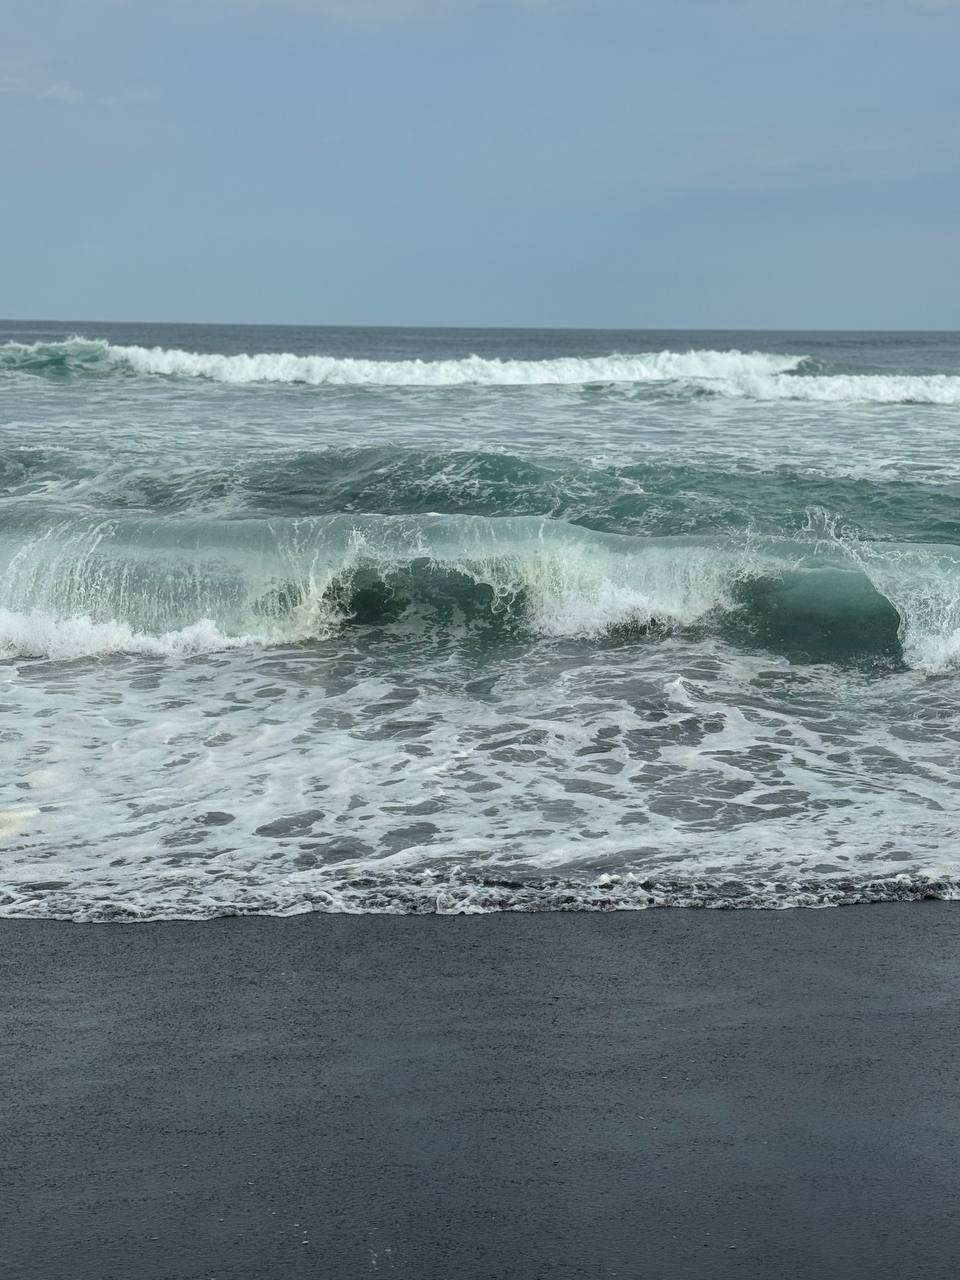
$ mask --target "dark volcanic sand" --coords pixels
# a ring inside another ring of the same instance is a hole
[[[109,926],[2,920],[2,1274],[16,1280],[283,1280],[388,1276],[416,1280],[565,1280],[576,1277],[946,1280],[960,1274],[960,1159],[960,909],[941,903],[773,913],[664,910],[614,915],[498,915],[464,918],[308,916]]]

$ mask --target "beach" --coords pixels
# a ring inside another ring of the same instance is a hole
[[[413,1280],[635,1276],[672,1280],[953,1277],[960,1234],[955,1210],[960,967],[955,904],[926,902],[816,910],[504,914],[452,917],[307,915],[119,925],[0,920],[3,1009],[0,1043],[6,1092],[3,1155],[3,1270],[21,1280],[284,1280],[388,1275]]]
[[[4,261],[0,323],[0,1280],[960,1280],[960,344],[957,127],[960,0],[793,4],[555,0],[16,0],[4,6],[0,85]]]

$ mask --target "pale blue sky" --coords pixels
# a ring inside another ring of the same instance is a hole
[[[0,45],[0,314],[11,317],[366,324],[960,328],[960,4],[949,0],[5,0]]]

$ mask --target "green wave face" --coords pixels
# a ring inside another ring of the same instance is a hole
[[[193,632],[206,644],[301,643],[321,640],[345,625],[422,626],[439,633],[471,634],[487,643],[522,632],[543,637],[645,639],[682,629],[709,631],[745,647],[764,647],[802,661],[924,661],[925,646],[950,646],[960,624],[960,556],[945,548],[760,538],[652,538],[604,534],[555,520],[453,516],[329,517],[247,521],[67,518],[30,514],[5,529],[0,542],[0,607],[7,619],[7,647],[30,651],[30,616],[39,620],[33,642],[42,653],[57,619],[76,635],[78,620],[93,630],[88,642],[175,649]]]

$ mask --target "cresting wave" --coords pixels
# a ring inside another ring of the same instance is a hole
[[[920,376],[849,374],[824,376],[818,375],[787,377],[746,372],[733,376],[724,376],[709,384],[707,389],[716,395],[759,401],[799,401],[829,403],[851,403],[960,405],[960,377],[944,374]]]
[[[228,384],[283,383],[312,385],[446,387],[467,385],[510,386],[653,382],[776,374],[798,369],[804,363],[804,356],[719,351],[655,352],[632,355],[620,354],[589,358],[559,358],[534,361],[489,359],[473,355],[463,359],[388,361],[286,353],[222,354],[118,345],[76,337],[61,343],[7,344],[0,349],[0,367],[39,372],[54,370],[101,372],[114,368],[140,374],[203,378]]]
[[[0,533],[0,655],[63,658],[114,652],[185,654],[249,645],[294,644],[329,638],[345,625],[410,626],[438,634],[467,629],[480,640],[522,630],[546,637],[654,636],[666,629],[707,628],[739,644],[765,647],[809,661],[885,660],[935,672],[960,661],[960,549],[947,546],[845,542],[812,538],[646,538],[599,533],[553,519],[456,517],[339,517],[266,521],[55,518],[31,512]]]
[[[491,359],[474,355],[454,360],[379,360],[285,353],[223,354],[114,344],[75,337],[62,342],[25,344],[11,341],[0,347],[0,369],[40,374],[120,373],[202,379],[231,385],[298,384],[309,386],[441,388],[463,386],[499,387],[676,384],[721,397],[761,401],[793,400],[811,402],[960,405],[960,376],[948,375],[821,374],[805,355],[706,350],[670,351],[535,360]]]

